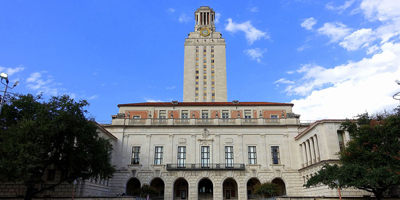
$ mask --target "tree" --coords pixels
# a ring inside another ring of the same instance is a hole
[[[139,188],[135,191],[135,194],[139,195],[141,197],[146,197],[147,195],[152,196],[158,194],[158,191],[154,188],[146,184],[145,184]]]
[[[97,132],[97,126],[95,122],[85,117],[87,111],[83,108],[89,104],[85,100],[76,102],[68,96],[53,97],[46,101],[40,96],[26,95],[20,95],[11,99],[10,103],[4,105],[2,113],[0,113],[0,180],[5,181],[12,181],[26,185],[25,196],[26,200],[30,199],[43,191],[53,189],[64,182],[72,183],[74,180],[79,178],[86,179],[90,177],[111,178],[115,170],[110,162],[112,147],[109,141],[100,137]],[[50,184],[44,180],[45,173],[50,170],[56,170],[61,172],[62,176],[56,183]]]
[[[271,196],[269,197],[275,196],[278,192],[277,185],[273,183],[267,182],[266,182],[262,184],[258,184],[255,186],[254,193],[258,195],[262,196],[262,198],[266,197],[267,196]]]
[[[384,192],[391,188],[400,185],[400,111],[397,107],[393,112],[386,112],[372,116],[367,113],[358,116],[357,120],[346,120],[342,125],[343,130],[348,131],[351,136],[352,140],[348,142],[345,149],[338,153],[340,161],[340,165],[333,165],[325,164],[319,172],[308,180],[306,187],[314,186],[320,183],[327,185],[332,189],[338,187],[337,180],[341,188],[353,187],[373,193],[378,200],[380,200]]]

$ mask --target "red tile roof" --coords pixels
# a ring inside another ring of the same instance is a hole
[[[123,104],[118,104],[118,107],[129,106],[289,106],[293,107],[295,105],[291,103],[284,103],[264,102],[240,102],[236,103],[230,102],[180,102],[173,104],[175,103],[169,102],[145,102],[141,103],[137,103]]]

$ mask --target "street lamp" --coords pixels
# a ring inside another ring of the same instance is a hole
[[[338,187],[339,199],[342,200],[341,196],[340,185],[339,180],[335,180],[334,182],[336,183]]]
[[[7,74],[3,72],[1,73],[0,74],[1,83],[5,86],[5,89],[3,95],[1,99],[0,106],[0,113],[1,115],[2,108],[4,104],[4,99],[6,95],[8,87],[10,89],[12,89],[18,85],[19,83],[19,81],[16,81],[12,87],[9,87],[8,85],[9,83],[8,74]],[[3,83],[3,80],[7,81],[5,82],[7,83]]]
[[[75,187],[77,183],[77,180],[75,179],[72,184],[73,184],[72,198],[72,200],[74,199],[74,195]]]

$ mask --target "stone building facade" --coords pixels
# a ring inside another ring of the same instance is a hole
[[[348,133],[340,131],[340,123],[344,120],[321,120],[310,125],[300,123],[299,115],[292,113],[293,104],[283,103],[254,102],[168,102],[119,104],[119,114],[113,116],[112,124],[103,126],[118,139],[115,145],[114,158],[118,171],[112,181],[113,193],[124,193],[131,195],[135,189],[145,184],[158,188],[160,198],[167,199],[247,199],[258,198],[254,195],[253,186],[258,183],[271,182],[279,184],[279,196],[338,196],[337,191],[331,190],[324,186],[307,189],[303,186],[308,177],[320,169],[322,164],[328,162],[334,163],[338,162],[336,154],[340,149],[341,144],[349,139]],[[343,192],[349,197],[357,197],[368,194],[357,190],[347,190]]]
[[[158,199],[174,200],[187,199],[236,199],[241,200],[258,198],[254,193],[254,186],[259,183],[272,182],[279,186],[279,196],[296,197],[338,197],[337,191],[321,186],[310,188],[303,187],[309,177],[320,169],[324,163],[338,163],[337,153],[351,137],[347,132],[340,130],[340,124],[345,120],[320,120],[313,123],[302,123],[299,115],[292,112],[293,104],[285,103],[227,101],[225,43],[220,33],[216,32],[214,24],[215,13],[210,7],[200,7],[195,13],[195,29],[185,41],[184,84],[183,101],[120,104],[118,113],[112,116],[112,123],[99,125],[99,134],[110,139],[114,147],[112,161],[117,170],[112,179],[104,180],[93,178],[89,180],[79,180],[75,188],[76,197],[94,197],[114,196],[118,194],[135,195],[135,190],[146,184],[156,188],[158,192]],[[23,195],[24,188],[17,184],[3,182],[0,186],[0,197],[9,197]],[[63,183],[51,193],[42,195],[62,197],[70,196],[73,186]],[[360,197],[371,194],[359,190],[348,189],[341,192],[344,197]],[[55,173],[51,179],[59,179],[59,174]]]

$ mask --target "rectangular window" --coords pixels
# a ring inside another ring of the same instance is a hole
[[[131,164],[140,164],[140,147],[138,146],[133,146],[132,149],[132,157]]]
[[[186,158],[186,146],[178,146],[178,152],[177,159],[178,157],[177,167],[180,168],[185,168]]]
[[[186,119],[188,118],[188,110],[182,110],[181,118]],[[198,90],[198,88],[195,89]]]
[[[271,118],[271,122],[278,122],[278,115],[271,115],[270,118]]]
[[[207,119],[208,117],[208,110],[203,110],[202,113],[202,117],[203,119]]]
[[[337,133],[339,144],[340,151],[344,150],[344,132],[342,130],[338,130]]]
[[[244,113],[245,118],[251,118],[251,110],[245,110]]]
[[[166,110],[160,110],[159,113],[159,118],[161,119],[165,119],[166,117]]]
[[[163,156],[163,147],[161,146],[156,146],[155,149],[155,157],[154,164],[156,165],[160,165],[162,164]]]
[[[280,164],[280,159],[279,146],[271,146],[272,162],[272,164]]]
[[[222,113],[222,118],[229,118],[229,111],[227,110],[223,110]]]
[[[225,149],[225,167],[228,168],[232,168],[233,166],[233,146],[226,146]]]
[[[248,154],[249,164],[257,164],[256,148],[256,146],[248,146]]]
[[[204,168],[209,168],[210,162],[210,150],[209,146],[202,146],[201,149],[201,167]]]

